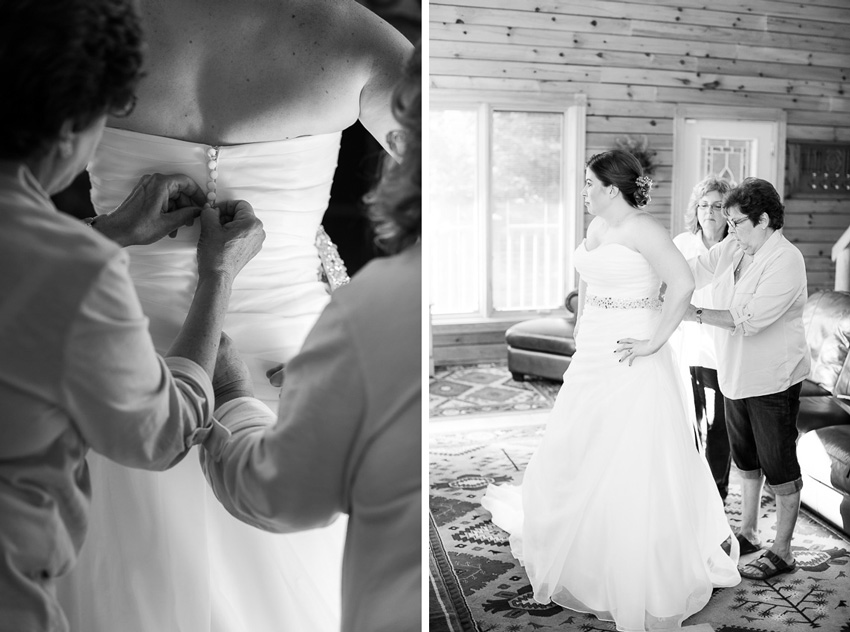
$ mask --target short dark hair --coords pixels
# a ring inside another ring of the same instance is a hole
[[[742,213],[748,217],[754,226],[758,223],[760,218],[763,213],[767,214],[769,221],[769,227],[773,229],[781,229],[784,224],[784,206],[777,191],[771,183],[755,177],[748,177],[730,191],[724,202],[724,210],[734,207],[738,207]]]
[[[132,102],[142,66],[142,32],[133,0],[3,0],[0,16],[0,85],[5,93],[0,104],[0,158],[17,160],[41,157],[58,139],[63,123],[70,120],[77,131],[85,129],[110,110],[125,107]]]
[[[642,166],[637,158],[632,154],[624,150],[617,149],[593,155],[588,161],[586,165],[605,186],[615,185],[623,195],[628,204],[636,208],[641,208],[649,202],[648,187],[640,187],[636,179],[644,175]]]
[[[375,188],[366,195],[364,200],[369,206],[369,215],[374,227],[377,244],[386,252],[392,254],[400,252],[418,241],[421,235],[421,178],[422,164],[421,147],[422,109],[421,86],[421,41],[416,45],[411,57],[406,63],[404,76],[395,88],[392,99],[392,107],[395,118],[401,125],[402,148],[398,163],[389,158],[385,161],[383,174]]]

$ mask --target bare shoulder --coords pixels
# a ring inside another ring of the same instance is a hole
[[[377,72],[389,87],[396,79],[382,64],[398,63],[399,34],[381,18],[353,0],[205,0],[202,11],[197,0],[139,0],[149,51],[146,61],[147,78],[139,85],[139,105],[131,118],[109,121],[114,125],[138,131],[211,144],[235,144],[335,132],[347,128],[362,115],[362,96]],[[387,97],[383,109],[389,111]]]
[[[593,217],[593,218],[588,225],[586,233],[586,244],[589,249],[592,249],[598,245],[599,245],[601,238],[601,234],[604,230],[603,226],[604,220],[598,217]]]
[[[331,48],[337,57],[347,57],[349,61],[358,62],[368,69],[377,64],[389,63],[396,64],[412,47],[397,30],[373,12],[354,0],[308,0],[310,1],[293,3],[301,6],[303,21],[300,28],[306,28],[313,40],[311,44],[318,47]]]
[[[631,215],[623,225],[628,228],[629,233],[640,239],[648,237],[655,238],[659,236],[663,236],[670,239],[667,229],[653,216],[649,213],[644,211],[640,211]]]
[[[677,250],[668,231],[661,222],[649,213],[641,211],[632,215],[622,226],[631,246],[636,250],[646,256],[656,254],[660,251],[670,248]]]

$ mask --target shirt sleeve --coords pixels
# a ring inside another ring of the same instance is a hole
[[[786,251],[765,266],[763,273],[759,278],[754,292],[735,295],[730,311],[735,325],[734,335],[740,334],[750,336],[758,333],[778,320],[788,311],[806,288],[806,277],[804,264],[801,257],[797,257],[792,253]]]
[[[689,258],[688,263],[695,280],[695,289],[700,289],[712,282],[721,256],[726,245],[725,241],[716,245],[700,256]]]
[[[205,438],[212,421],[211,411],[214,400],[210,378],[200,366],[186,358],[174,357],[163,359],[156,352],[148,330],[148,320],[144,315],[128,272],[126,253],[120,252],[105,267],[85,298],[72,325],[66,350],[61,388],[69,412],[83,438],[95,451],[123,465],[154,470],[167,468],[177,462],[191,446]]]
[[[357,350],[346,327],[346,317],[333,300],[322,314],[306,341],[301,353],[287,365],[277,420],[261,402],[250,398],[241,398],[227,403],[215,412],[221,427],[215,429],[205,443],[201,461],[208,480],[218,499],[229,512],[241,520],[257,527],[276,532],[290,532],[325,526],[349,510],[350,484],[358,464],[354,446],[366,415],[366,402]]]

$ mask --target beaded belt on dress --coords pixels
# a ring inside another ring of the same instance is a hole
[[[664,302],[659,298],[649,298],[627,299],[612,297],[603,297],[587,294],[585,297],[585,304],[606,309],[641,309],[660,310]]]

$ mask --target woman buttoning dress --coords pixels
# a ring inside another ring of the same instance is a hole
[[[719,387],[717,375],[717,361],[713,329],[694,322],[683,322],[680,330],[682,334],[682,354],[679,360],[689,367],[697,420],[700,425],[700,439],[704,438],[704,451],[720,496],[724,501],[727,495],[731,461],[731,454],[724,410],[724,399]],[[722,209],[724,197],[733,189],[731,183],[713,176],[709,176],[695,185],[692,191],[685,214],[686,230],[675,237],[673,242],[687,260],[701,256],[726,237],[728,230]],[[707,308],[714,308],[710,287],[695,290],[691,303]]]
[[[315,242],[335,171],[341,131],[358,120],[384,145],[386,134],[397,127],[390,108],[391,94],[412,46],[392,28],[353,0],[287,0],[271,4],[258,2],[146,0],[140,4],[148,57],[135,112],[127,118],[111,120],[90,168],[93,202],[99,213],[113,209],[143,173],[186,173],[204,188],[211,203],[237,198],[248,200],[263,223],[267,236],[263,250],[235,282],[225,328],[250,368],[258,396],[275,412],[278,392],[265,375],[294,356],[330,297],[318,276],[320,259]],[[195,453],[166,474],[149,474],[125,469],[95,455],[90,460],[94,490],[89,538],[74,572],[59,592],[74,632],[234,632],[322,631],[339,629],[340,574],[345,525],[341,520],[326,528],[289,535],[268,534],[238,522],[221,507],[207,487]],[[149,247],[132,248],[130,269],[157,348],[167,348],[184,320],[195,283],[198,226],[181,228],[175,238]]]
[[[495,523],[509,532],[512,552],[525,567],[537,600],[615,621],[619,631],[673,629],[707,604],[714,586],[732,586],[741,581],[736,568],[738,543],[732,539],[732,558],[720,546],[732,535],[707,464],[693,446],[692,411],[686,403],[685,386],[667,340],[682,318],[695,285],[687,265],[663,227],[641,208],[648,202],[651,183],[632,154],[617,150],[593,156],[588,162],[583,196],[593,219],[574,259],[581,277],[575,353],[547,425],[545,437],[528,464],[521,486],[490,486],[482,502]],[[662,281],[668,286],[663,304],[658,295]]]

